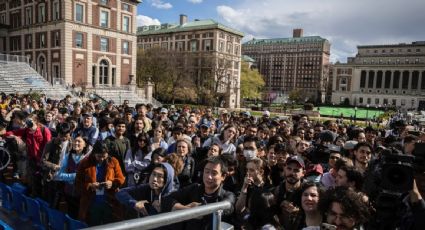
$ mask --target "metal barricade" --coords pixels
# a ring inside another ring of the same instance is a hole
[[[146,217],[123,221],[104,225],[87,228],[89,230],[112,230],[135,229],[144,229],[142,230],[152,229],[196,218],[204,216],[213,213],[212,224],[214,230],[221,230],[223,226],[228,230],[233,229],[233,227],[227,224],[222,225],[221,221],[221,217],[223,210],[229,209],[231,205],[229,201],[220,201],[222,202],[213,203],[192,208],[183,210],[174,211]]]

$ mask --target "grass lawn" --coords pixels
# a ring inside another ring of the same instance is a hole
[[[379,110],[375,108],[366,109],[364,108],[358,108],[356,113],[354,108],[348,108],[328,107],[319,107],[320,109],[320,113],[321,115],[338,117],[343,113],[343,117],[348,118],[352,115],[354,117],[355,113],[357,118],[364,119],[365,119],[367,115],[371,120],[374,116],[377,117],[381,114],[385,113],[384,112],[383,110]],[[318,110],[317,106],[314,110]]]

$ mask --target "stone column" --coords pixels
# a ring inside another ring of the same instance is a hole
[[[390,86],[390,88],[388,89],[392,90],[393,88],[394,75],[394,71],[392,69],[391,71]]]
[[[94,65],[95,67],[95,78],[94,76],[95,83],[95,87],[98,87],[99,85],[99,71],[100,73],[99,69],[100,70],[98,65]]]
[[[377,79],[377,73],[379,72],[375,71],[374,72],[374,79],[372,88],[375,89],[376,89]]]
[[[412,87],[412,79],[413,81],[412,77],[413,79],[412,71],[409,71],[409,76],[408,87],[409,93],[412,89],[411,85]]]

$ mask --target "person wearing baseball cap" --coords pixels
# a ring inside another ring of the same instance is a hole
[[[278,212],[279,220],[282,225],[284,229],[289,229],[296,224],[293,218],[290,217],[296,214],[300,207],[297,207],[297,199],[295,194],[300,190],[303,180],[305,173],[305,164],[303,159],[299,156],[292,156],[287,159],[286,164],[284,168],[284,173],[285,179],[275,190],[274,194],[277,199],[277,204],[280,208]]]

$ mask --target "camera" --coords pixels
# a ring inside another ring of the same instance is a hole
[[[407,155],[394,154],[394,152],[399,150],[389,149],[385,149],[382,154],[382,174],[381,172],[382,180],[379,186],[384,190],[389,190],[387,191],[402,193],[410,191],[413,187],[414,171],[414,163],[415,157]]]

